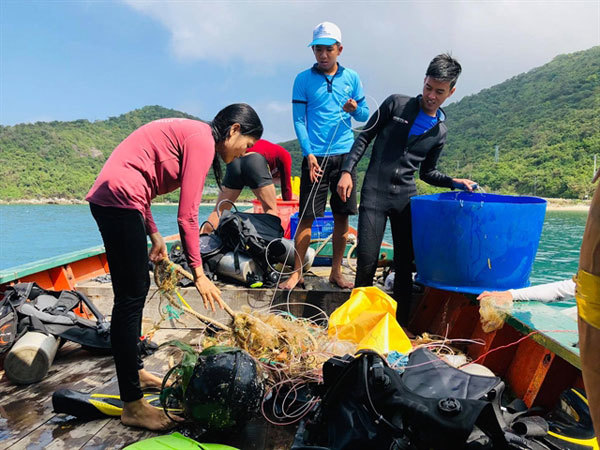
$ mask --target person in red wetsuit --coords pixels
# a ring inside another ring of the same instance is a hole
[[[292,162],[290,154],[285,148],[260,138],[254,146],[248,149],[245,156],[237,159],[227,165],[226,173],[223,182],[214,210],[206,221],[211,225],[204,226],[202,232],[209,232],[217,227],[219,219],[219,212],[232,208],[232,202],[236,201],[245,186],[250,187],[257,198],[261,202],[264,212],[274,215],[278,214],[274,182],[281,183],[282,199],[287,201],[292,200],[291,177],[291,166]]]
[[[111,340],[121,398],[124,403],[121,421],[126,425],[158,430],[169,428],[173,423],[162,410],[151,407],[143,398],[142,386],[160,386],[161,379],[144,370],[137,345],[141,331],[142,312],[150,284],[148,261],[158,262],[167,256],[166,245],[153,220],[150,206],[153,198],[180,188],[178,223],[184,251],[194,276],[195,285],[203,299],[205,306],[215,309],[214,304],[223,305],[219,289],[204,275],[199,246],[198,208],[200,204],[206,176],[212,165],[218,185],[221,177],[219,156],[226,164],[243,155],[262,135],[263,127],[254,109],[245,104],[233,104],[221,110],[210,124],[190,119],[161,119],[142,126],[129,135],[111,154],[86,197],[98,226],[104,243],[114,291],[114,303],[111,319]],[[148,255],[147,234],[153,245]]]
[[[270,170],[271,176],[274,183],[280,184],[281,188],[281,193],[283,201],[290,201],[293,197],[291,183],[291,175],[292,161],[290,153],[283,147],[263,139],[259,139],[254,146],[247,150],[247,154],[253,152],[261,154],[265,158]]]

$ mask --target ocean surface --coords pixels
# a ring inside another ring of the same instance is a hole
[[[102,244],[101,237],[87,205],[0,205],[0,270],[75,251]],[[530,279],[532,284],[536,284],[560,280],[571,277],[577,270],[580,247],[587,216],[587,212],[555,211],[547,212],[540,244]],[[160,231],[165,236],[178,233],[176,218],[177,205],[158,205],[152,207],[153,215]],[[212,206],[201,206],[199,212],[199,220],[203,222],[212,210]],[[386,241],[391,242],[391,234],[388,226],[385,237]],[[351,218],[351,224],[357,226],[357,215]]]

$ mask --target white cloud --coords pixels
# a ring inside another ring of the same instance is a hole
[[[419,93],[427,63],[438,53],[449,51],[463,64],[463,71],[454,100],[498,83],[517,74],[546,63],[558,54],[582,50],[600,44],[600,1],[439,1],[325,2],[269,1],[257,2],[227,1],[177,2],[125,0],[130,7],[153,18],[170,32],[170,46],[175,57],[182,61],[207,61],[217,70],[226,69],[227,74],[238,73],[237,83],[244,83],[250,78],[262,84],[281,83],[282,75],[290,86],[296,73],[312,64],[313,58],[306,46],[310,42],[312,29],[318,22],[327,20],[337,23],[342,31],[344,50],[339,62],[358,71],[365,87],[365,92],[380,102],[389,94],[395,92],[414,94]],[[282,114],[276,109],[289,101],[288,97],[273,99],[274,103],[266,106],[266,112]]]
[[[292,109],[292,105],[289,101],[287,102],[271,101],[267,103],[266,107],[268,111],[275,113],[284,113],[291,114]]]

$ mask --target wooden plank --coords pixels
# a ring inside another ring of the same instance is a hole
[[[0,446],[7,447],[14,444],[22,439],[34,430],[50,420],[54,415],[52,410],[51,399],[52,393],[66,384],[75,389],[88,392],[110,380],[114,375],[114,365],[110,356],[95,356],[73,344],[68,343],[60,349],[46,378],[40,382],[32,385],[24,386],[13,385],[4,375],[0,383],[0,415],[5,423],[6,430],[0,437]]]
[[[481,363],[484,364],[498,376],[504,377],[518,350],[518,345],[510,345],[519,340],[522,336],[517,330],[505,324],[503,327],[495,332],[491,348],[492,349],[506,346],[505,348],[501,348],[489,354],[483,359]]]
[[[484,345],[476,344],[472,344],[468,346],[468,354],[474,361],[490,350],[497,333],[497,331],[493,331],[489,333],[484,332],[479,321],[477,321],[470,339],[481,341]],[[483,364],[483,361],[478,361],[478,363]]]
[[[43,449],[64,450],[77,449],[82,447],[93,438],[96,433],[113,420],[108,418],[89,421],[85,422],[68,415],[55,415],[48,421],[41,426],[35,429],[25,437],[9,448],[12,450],[32,450]]]
[[[541,386],[555,356],[552,352],[531,339],[526,339],[519,344],[516,354],[507,372],[506,377],[508,383],[516,396],[520,398],[530,407],[536,398]]]
[[[539,331],[531,338],[581,370],[579,350],[576,346],[578,340],[577,323],[572,319],[564,315],[563,311],[574,304],[546,304],[539,302],[515,302],[511,317],[507,320],[508,324],[525,334],[535,331]]]
[[[74,280],[77,283],[109,273],[109,270],[105,254],[104,253],[99,255],[77,261],[70,264]]]
[[[122,424],[118,418],[113,419],[109,419],[105,425],[83,445],[78,448],[99,450],[104,449],[121,449],[126,446],[145,439],[157,436],[165,433],[158,433],[150,431],[126,426]]]
[[[431,331],[438,335],[450,337],[452,334],[452,330],[459,320],[464,308],[468,307],[471,301],[466,297],[462,295],[454,293],[449,293],[445,300],[437,315],[434,319],[430,327]],[[453,333],[454,337],[463,337]]]
[[[552,359],[551,365],[536,397],[534,403],[535,406],[542,406],[548,410],[556,406],[558,397],[563,391],[572,387],[584,387],[578,385],[582,378],[581,371],[560,357]]]
[[[107,422],[104,420],[88,422],[82,422],[65,415],[57,415],[52,411],[51,394],[61,386],[86,392],[103,391],[116,381],[114,363],[111,356],[95,357],[84,351],[73,349],[74,344],[67,344],[68,348],[65,354],[58,355],[51,369],[51,375],[37,384],[28,386],[17,386],[9,384],[7,380],[0,381],[0,395],[3,400],[0,413],[5,420],[7,432],[0,435],[0,446],[6,448],[14,445],[18,448],[32,448],[44,441],[44,446],[57,446],[54,448],[73,448],[77,445],[82,446],[95,435],[101,432]],[[147,369],[154,372],[165,373],[168,365],[168,356],[178,350],[162,347],[158,352],[144,360]],[[155,342],[160,343],[175,339],[179,339],[189,342],[197,333],[186,329],[172,330],[158,330],[155,336]],[[121,424],[118,420],[108,419]],[[65,353],[64,346],[60,353]],[[52,435],[52,442],[48,441]],[[130,429],[121,425],[125,429]]]
[[[458,316],[453,319],[452,325],[450,328],[449,337],[455,339],[459,338],[461,339],[465,339],[473,335],[475,329],[479,321],[479,309],[476,305],[472,305],[470,303],[463,305]]]
[[[409,326],[409,330],[416,334],[421,334],[424,332],[431,332],[431,325],[447,297],[448,292],[432,288],[426,288],[423,296],[421,300],[417,305],[414,312]]]

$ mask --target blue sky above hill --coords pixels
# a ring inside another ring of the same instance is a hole
[[[555,55],[581,50],[600,44],[600,3],[596,1],[390,1],[380,2],[170,1],[0,1],[0,124],[7,125],[24,122],[79,119],[102,120],[147,105],[162,105],[209,119],[224,105],[244,100],[256,108],[265,124],[265,137],[277,141],[295,138],[291,120],[291,90],[295,75],[315,62],[308,45],[314,25],[325,20],[336,22],[342,30],[344,49],[339,62],[359,72],[372,110],[390,93],[419,94],[425,69],[432,56],[449,50],[464,66],[453,101],[550,61]]]

